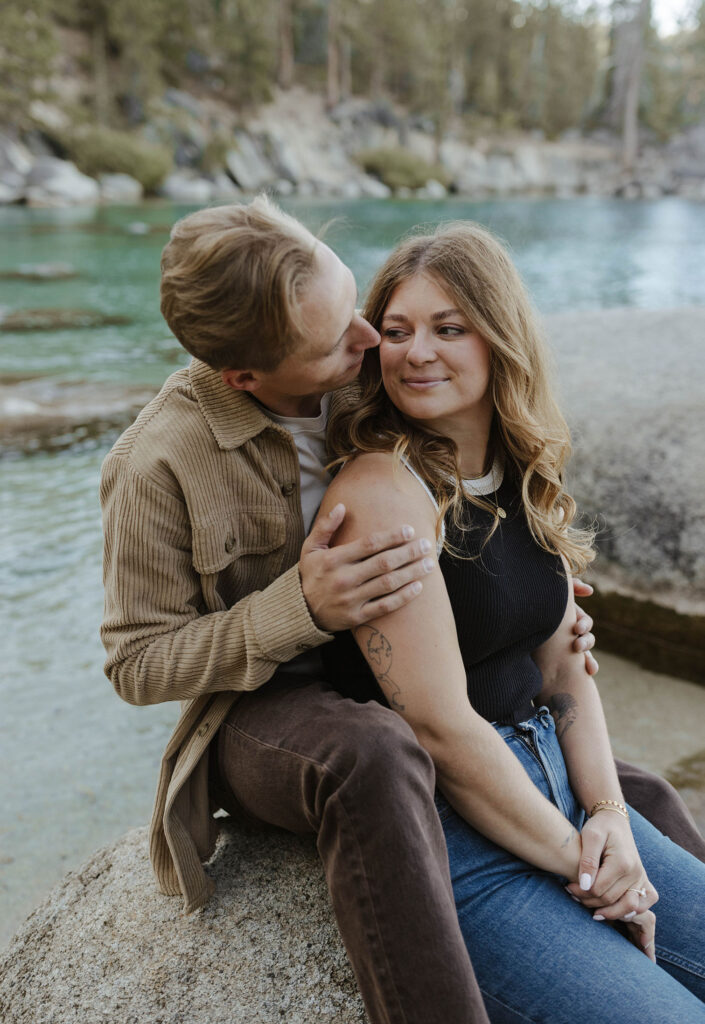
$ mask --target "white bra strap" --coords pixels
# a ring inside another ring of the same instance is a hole
[[[405,467],[419,483],[427,494],[437,513],[439,509],[438,502],[427,484],[406,457],[401,456],[401,462]],[[440,556],[445,538],[445,525],[442,521],[441,526],[441,535],[437,541],[437,556]]]

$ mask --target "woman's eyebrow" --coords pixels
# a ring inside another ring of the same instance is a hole
[[[390,320],[400,322],[407,322],[408,318],[403,314],[385,313],[383,317],[383,321]]]
[[[432,314],[431,319],[432,322],[436,322],[447,318],[451,316],[458,316],[462,317],[463,315],[461,311],[457,309],[446,309]]]

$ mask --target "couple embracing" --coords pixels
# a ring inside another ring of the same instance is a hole
[[[372,1024],[484,1024],[491,1022],[705,1022],[704,845],[676,794],[659,779],[613,760],[596,687],[590,620],[575,606],[572,576],[593,558],[592,535],[574,526],[575,504],[563,486],[570,436],[550,390],[544,345],[518,274],[502,245],[477,225],[461,222],[404,240],[377,274],[361,317],[353,275],[328,246],[262,196],[249,204],[197,211],[176,224],[162,257],[162,313],[193,361],[174,375],[114,446],[103,467],[106,672],[120,696],[137,705],[179,699],[183,711],[163,758],[150,836],[152,863],[162,892],[182,896],[187,913],[207,902],[213,885],[202,865],[215,848],[217,808],[316,836],[336,917]]]

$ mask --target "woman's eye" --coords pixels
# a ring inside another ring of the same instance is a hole
[[[459,336],[466,333],[466,329],[462,327],[450,325],[442,325],[439,329],[438,333],[445,336],[454,337]]]
[[[382,329],[381,337],[391,341],[396,341],[403,340],[405,336],[405,332],[399,329],[391,328]]]

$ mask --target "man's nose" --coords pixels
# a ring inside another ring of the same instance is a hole
[[[353,348],[358,351],[364,351],[373,347],[377,347],[380,343],[380,334],[370,323],[357,313],[356,318],[356,329],[353,342]]]

